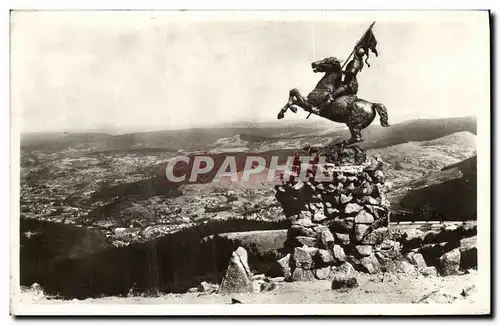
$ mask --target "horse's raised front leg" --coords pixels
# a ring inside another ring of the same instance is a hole
[[[277,118],[280,119],[284,118],[284,113],[294,104],[293,99],[292,89],[289,93],[289,97],[286,104],[285,105],[280,111],[278,114]],[[296,113],[296,109],[294,108],[290,109],[295,113]]]
[[[309,112],[312,106],[308,101],[306,97],[302,96],[302,95],[298,89],[295,88],[290,90],[288,104],[291,110],[295,113],[297,110],[296,106],[300,107]]]
[[[310,105],[307,103],[307,99],[303,97],[298,89],[294,88],[295,89],[291,89],[289,93],[289,97],[286,105],[282,108],[278,114],[278,119],[282,119],[284,116],[284,114],[289,108],[292,112],[297,113],[297,106],[307,110],[306,106]]]

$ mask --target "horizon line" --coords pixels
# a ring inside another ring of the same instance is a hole
[[[266,125],[273,124],[279,125],[280,124],[285,127],[290,126],[307,127],[306,120],[302,121],[298,120],[281,121],[275,120],[271,120],[267,121],[258,121],[254,122],[244,121],[222,122],[221,123],[200,125],[173,127],[150,127],[149,129],[146,127],[137,127],[142,130],[132,131],[126,131],[122,132],[118,131],[113,131],[111,128],[106,131],[97,129],[80,129],[68,130],[24,131],[20,132],[21,135],[38,134],[58,134],[62,133],[83,134],[95,134],[118,135],[123,135],[141,133],[169,131],[185,131],[189,130],[213,128],[215,127],[220,128],[245,127],[241,124],[254,124],[256,125],[251,127],[258,127],[258,124],[262,124]],[[432,117],[412,118],[395,122],[394,125],[406,122],[422,120],[440,120],[444,119],[471,118],[477,119],[477,116],[473,115],[467,115],[463,116],[439,117]],[[337,126],[332,127],[332,131],[340,129],[347,128],[344,124],[326,120],[324,121],[313,121],[310,127],[313,128],[317,124],[321,124],[316,128],[323,129],[327,123],[336,123]],[[129,129],[133,129],[133,127],[129,127]],[[127,127],[122,128],[126,129]]]

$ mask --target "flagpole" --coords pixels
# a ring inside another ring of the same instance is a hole
[[[371,30],[375,23],[375,21],[371,23],[371,24],[356,44],[357,45],[365,37],[367,33]],[[341,70],[343,70],[345,66],[351,57],[354,53],[356,49],[356,45],[348,57],[344,62],[341,68]],[[307,119],[311,116],[312,112],[310,112],[308,116],[305,118]]]

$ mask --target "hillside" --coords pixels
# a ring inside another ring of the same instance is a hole
[[[382,127],[376,123],[362,131],[365,141],[359,146],[366,149],[372,149],[381,148],[411,141],[426,141],[438,138],[454,133],[465,131],[476,134],[476,117],[460,117],[458,118],[426,119],[412,120],[394,124],[387,128]],[[329,135],[337,139],[349,136],[348,130],[340,132],[334,132]]]
[[[423,208],[441,217],[442,220],[477,220],[477,155],[470,158],[446,167],[439,171],[433,172],[423,177],[405,184],[404,187],[404,192],[391,198],[391,202],[396,210],[399,207],[406,209],[415,211]]]
[[[395,187],[400,186],[411,180],[424,176],[430,172],[439,170],[449,165],[454,164],[471,157],[476,154],[476,136],[468,131],[463,131],[455,133],[429,141],[413,142],[409,142],[388,147],[368,150],[368,155],[381,157],[383,161],[387,163],[386,174]]]

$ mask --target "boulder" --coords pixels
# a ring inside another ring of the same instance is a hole
[[[424,268],[419,272],[423,273],[421,274],[427,277],[436,276],[437,276],[437,271],[435,266],[429,266]]]
[[[335,233],[336,242],[343,246],[346,246],[350,244],[350,238],[349,234],[339,233]]]
[[[311,269],[313,264],[313,256],[315,256],[318,251],[318,248],[304,246],[302,247],[295,247],[294,251],[293,260],[295,267],[299,267],[305,269]]]
[[[418,271],[427,267],[427,265],[424,258],[422,254],[418,253],[416,253],[411,256],[411,259]]]
[[[240,260],[247,271],[247,273],[251,275],[250,269],[248,263],[248,254],[244,247],[239,246],[233,254],[235,254],[239,259]]]
[[[324,210],[318,210],[314,212],[313,221],[316,222],[320,222],[326,219],[327,219],[327,215],[326,217],[323,211]]]
[[[334,245],[333,248],[333,255],[336,261],[341,262],[345,262],[346,260],[346,256],[343,248],[339,245]]]
[[[375,254],[378,260],[381,265],[381,271],[383,272],[387,272],[396,273],[398,270],[397,266],[393,259],[391,258],[384,257],[380,252],[376,252]]]
[[[311,256],[308,251],[301,247],[295,247],[294,252],[293,259],[295,267],[309,269],[312,267],[313,260]]]
[[[362,244],[369,245],[377,245],[383,242],[388,236],[388,229],[385,227],[381,227],[376,229],[365,235],[365,236],[362,240]]]
[[[339,272],[341,272],[347,275],[352,275],[357,277],[358,275],[358,273],[352,265],[348,262],[345,262],[343,263],[337,267],[336,266],[336,271]]]
[[[298,225],[293,225],[289,228],[288,232],[288,236],[289,238],[293,238],[298,236],[315,237],[316,234],[314,230],[310,228],[305,227]]]
[[[460,260],[460,269],[466,270],[467,269],[474,268],[472,269],[477,269],[477,249],[476,247],[473,247],[469,248],[460,248],[461,257]]]
[[[212,284],[205,281],[204,281],[200,283],[197,289],[197,292],[205,292],[209,293],[216,292],[218,288],[219,287],[215,284]]]
[[[355,175],[350,175],[352,176],[348,176],[346,177],[347,181],[352,182],[356,182],[358,179],[359,178]]]
[[[347,214],[352,214],[357,213],[363,209],[362,206],[356,203],[348,203],[345,207],[344,212]]]
[[[326,210],[326,215],[331,218],[332,217],[336,217],[340,215],[340,211],[336,208],[331,207],[327,207]]]
[[[470,237],[462,238],[460,241],[460,247],[461,249],[472,248],[476,248],[477,246],[477,236],[472,236],[474,237]]]
[[[332,290],[335,290],[347,288],[353,288],[358,286],[358,281],[357,279],[358,275],[351,264],[347,262],[345,262],[334,271],[331,276],[332,280],[331,285]]]
[[[284,279],[290,279],[291,277],[291,254],[287,254],[286,256],[282,258],[277,261],[280,266],[283,273]]]
[[[299,267],[294,269],[291,279],[294,281],[312,281],[315,279],[312,270],[308,269],[303,269]]]
[[[315,227],[314,226],[313,230],[316,234],[320,234],[322,232],[326,230],[329,230],[327,226],[321,225],[319,225]]]
[[[439,259],[439,268],[440,274],[445,275],[443,276],[458,274],[458,272],[460,268],[460,261],[461,257],[460,250],[456,248],[442,255]]]
[[[362,196],[367,196],[372,194],[373,192],[373,187],[370,183],[366,182],[365,182],[360,186],[358,187],[353,190],[353,194],[359,197]]]
[[[364,237],[369,228],[369,226],[364,224],[355,224],[355,236],[357,241],[360,242]]]
[[[395,261],[397,269],[399,273],[412,273],[415,271],[415,267],[407,261],[405,260],[397,260]]]
[[[292,226],[296,225],[304,227],[312,227],[316,225],[311,220],[311,218],[300,216],[299,216],[295,218],[290,218],[291,224]]]
[[[352,217],[349,217],[345,218],[336,218],[330,221],[329,225],[331,229],[335,232],[348,233],[352,232],[352,231],[354,227],[354,218]]]
[[[327,229],[326,229],[320,233],[319,237],[319,241],[320,247],[325,248],[331,248],[333,245],[334,241],[334,237],[332,233]]]
[[[315,271],[314,269],[314,273],[317,279],[321,280],[328,279],[331,273],[331,268],[330,266],[326,266],[326,267],[316,269]]]
[[[255,280],[252,282],[253,292],[260,292],[261,290],[261,285],[265,283],[264,281],[260,280]]]
[[[274,290],[277,286],[275,282],[265,282],[261,284],[260,289],[261,292],[270,291]]]
[[[360,261],[361,264],[366,271],[367,272],[371,274],[379,273],[381,270],[381,265],[374,254],[371,255],[367,257],[363,257]]]
[[[355,248],[358,254],[361,256],[366,257],[364,256],[369,256],[373,253],[373,249],[371,245],[357,245]]]
[[[389,239],[384,239],[380,245],[380,250],[387,252],[388,251],[399,252],[401,248],[401,244],[399,242]]]
[[[362,196],[359,200],[358,198],[358,203],[362,205],[379,205],[379,204],[378,200],[370,196],[366,196],[368,195],[364,196]]]
[[[319,202],[312,203],[310,204],[311,208],[315,211],[322,210],[320,211],[324,210],[324,206],[323,202],[319,201]]]
[[[459,249],[461,254],[460,264],[460,268],[464,270],[472,268],[477,269],[477,236],[473,236],[475,237],[464,238],[460,240],[460,245]]]
[[[331,251],[327,249],[319,249],[317,255],[317,259],[320,265],[321,264],[329,264],[333,262],[334,262],[334,257]]]
[[[448,242],[442,242],[440,243],[434,243],[421,245],[418,249],[418,252],[422,254],[426,262],[431,265],[439,265],[439,258],[447,252],[453,249],[455,245],[451,246]]]
[[[374,217],[369,213],[364,210],[360,210],[362,211],[359,211],[354,220],[356,224],[372,224],[374,221]]]
[[[43,295],[44,293],[44,291],[40,284],[39,284],[35,282],[30,287],[30,292],[37,295]]]
[[[364,204],[365,209],[369,212],[374,216],[374,219],[378,219],[385,218],[387,215],[388,210],[385,208],[375,205],[370,204],[366,204],[365,206]]]
[[[219,288],[219,292],[226,293],[253,292],[252,277],[248,263],[248,257],[247,253],[245,249],[240,247],[232,254],[228,268]]]
[[[350,195],[341,194],[340,197],[340,203],[345,204],[349,202],[354,198]]]
[[[294,238],[299,247],[305,246],[312,247],[316,247],[318,244],[317,239],[314,237],[298,236]]]

